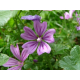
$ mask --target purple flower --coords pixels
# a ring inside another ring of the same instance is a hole
[[[38,15],[33,15],[35,16],[29,15],[28,16],[24,16],[20,18],[26,20],[34,20],[32,21],[39,20],[40,22],[41,17]]]
[[[12,67],[7,70],[21,70],[22,67],[26,58],[28,57],[29,53],[28,49],[23,49],[22,54],[21,52],[21,56],[20,53],[19,49],[18,44],[16,48],[12,45],[10,47],[11,51],[16,58],[20,60],[21,61],[19,61],[15,59],[10,57],[8,61],[9,62],[7,62],[4,64],[2,65],[5,67]]]
[[[61,19],[69,19],[72,18],[72,15],[75,10],[70,10],[69,13],[67,12],[64,13],[64,17],[63,16],[60,16]],[[65,17],[65,18],[64,18]]]
[[[79,24],[80,26],[80,17],[78,18],[77,16],[80,16],[80,14],[79,15],[76,13],[77,21]]]
[[[26,40],[35,40],[35,41],[29,41],[29,42],[27,42],[26,43],[22,45],[22,48],[27,48],[27,47],[30,47],[29,49],[30,49],[31,52],[30,52],[30,54],[33,53],[36,50],[37,47],[39,42],[40,44],[37,50],[38,55],[41,55],[42,53],[46,52],[46,53],[50,53],[51,49],[50,46],[47,43],[43,42],[43,40],[49,43],[53,43],[54,41],[53,35],[56,32],[55,29],[49,29],[47,32],[45,32],[47,27],[47,22],[40,23],[39,21],[34,21],[34,28],[36,32],[38,35],[36,36],[35,33],[29,27],[26,27],[25,25],[24,30],[25,32],[21,34],[21,37]],[[44,32],[45,32],[45,33]]]
[[[80,26],[77,27],[76,25],[76,29],[79,30],[80,30]]]
[[[80,30],[80,17],[79,19],[77,16],[80,16],[80,13],[79,15],[76,13],[77,21],[79,24],[79,26],[76,26],[76,29],[79,30]]]

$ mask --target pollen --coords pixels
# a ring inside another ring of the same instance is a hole
[[[41,36],[40,38],[39,36],[37,39],[37,42],[41,42],[42,40]]]

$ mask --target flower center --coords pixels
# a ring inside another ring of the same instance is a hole
[[[18,62],[18,66],[22,65],[23,67],[23,62]]]
[[[37,39],[37,42],[41,42],[42,40],[41,36],[40,38],[39,36]]]

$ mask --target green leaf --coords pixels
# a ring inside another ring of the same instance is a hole
[[[2,47],[1,49],[0,47],[0,53],[2,51],[4,47]]]
[[[54,10],[57,12],[62,12],[62,10]]]
[[[52,46],[53,54],[55,55],[60,54],[64,54],[66,49],[67,51],[69,48],[68,44],[67,46],[63,44],[50,44],[51,48]]]
[[[27,69],[31,69],[32,64],[25,64],[24,67],[24,69],[29,70]]]
[[[10,57],[5,54],[1,54],[0,52],[0,65],[2,65],[8,61],[9,58]]]
[[[63,26],[56,21],[54,21],[54,25],[55,24],[60,27],[63,28]]]
[[[27,69],[25,70],[30,69],[31,69],[32,65],[33,67],[33,62],[29,60],[26,60],[24,65],[24,69]]]
[[[77,45],[73,47],[70,52],[70,56],[67,56],[63,57],[63,59],[59,61],[60,65],[60,67],[61,67],[66,70],[80,70],[80,46]]]
[[[0,41],[0,47],[3,47],[5,44],[4,40],[1,38]]]
[[[18,11],[16,10],[0,10],[0,26],[3,26],[7,23],[10,18],[15,16],[16,15]]]

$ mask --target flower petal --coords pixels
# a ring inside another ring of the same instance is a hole
[[[24,48],[21,54],[22,60],[23,62],[29,55],[29,49],[28,48]]]
[[[22,66],[14,66],[16,67],[12,67],[7,70],[21,70]]]
[[[64,19],[63,16],[60,16],[60,19]]]
[[[56,32],[55,29],[49,29],[46,33],[45,31],[45,35],[44,33],[42,40],[43,38],[46,42],[50,43],[53,43],[54,41],[53,34]]]
[[[25,33],[22,33],[21,36],[23,39],[28,40],[32,40],[37,39],[37,37],[33,31],[34,30],[32,30],[29,28],[25,26],[24,29]]]
[[[17,59],[21,60],[20,53],[18,45],[16,46],[18,47],[14,47],[12,44],[10,47],[10,49],[13,54]]]
[[[80,19],[79,21],[79,26],[80,24]]]
[[[34,21],[34,28],[36,32],[39,36],[40,38],[41,36],[46,30],[47,26],[47,22],[40,23],[39,21]]]
[[[22,48],[29,48],[29,54],[32,54],[36,49],[38,45],[38,42],[36,41],[30,41],[22,45]]]
[[[80,30],[80,25],[78,28],[76,25],[76,29],[79,30]]]
[[[70,18],[70,14],[67,12],[64,13],[65,19],[69,19]]]
[[[77,16],[79,16],[77,13],[76,11],[76,13],[77,21],[79,24],[80,26],[80,18],[78,17]]]
[[[41,17],[38,15],[33,15],[35,16],[29,15],[28,16],[24,16],[20,18],[22,19],[29,20],[34,20],[32,21],[39,20],[40,22]]]
[[[13,58],[9,58],[8,62],[7,62],[4,64],[2,65],[5,67],[9,67],[13,66],[18,65],[19,60],[18,62],[17,60]]]
[[[75,10],[71,10],[69,11],[70,17],[71,19],[72,17],[72,15]]]
[[[23,68],[21,67],[18,69],[21,70]]]
[[[46,43],[42,41],[39,46],[37,50],[38,55],[40,55],[45,52],[48,53],[50,53],[51,49],[50,46]]]
[[[78,15],[76,11],[76,16],[78,16]]]

